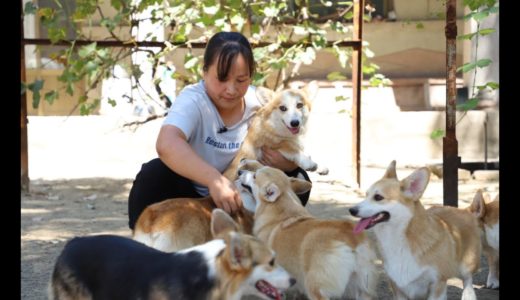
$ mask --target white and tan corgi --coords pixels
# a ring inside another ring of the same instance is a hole
[[[478,190],[475,195],[472,203],[468,209],[477,216],[481,232],[483,251],[488,263],[489,271],[486,284],[486,287],[495,289],[499,289],[499,195],[498,193],[493,201],[489,201],[489,195],[483,194],[482,190]]]
[[[296,277],[298,290],[306,294],[309,299],[327,299],[341,297],[345,295],[359,299],[370,299],[376,296],[375,290],[377,279],[376,268],[374,264],[376,257],[374,249],[364,234],[355,235],[353,231],[355,223],[348,220],[325,220],[315,218],[300,204],[296,193],[308,191],[311,187],[311,183],[301,179],[288,177],[285,173],[275,168],[260,165],[257,161],[250,160],[243,162],[239,171],[239,179],[242,185],[251,191],[257,203],[253,229],[254,235],[263,241],[277,253],[277,260],[291,275]]]
[[[300,89],[294,88],[283,89],[276,92],[263,87],[257,87],[256,92],[257,96],[264,105],[256,112],[256,116],[252,120],[246,137],[237,154],[224,173],[228,179],[233,180],[237,179],[237,171],[239,164],[242,159],[250,159],[261,160],[261,148],[265,146],[278,151],[286,158],[305,170],[310,171],[316,171],[320,174],[324,175],[328,173],[328,169],[323,167],[318,168],[318,164],[311,159],[311,157],[304,153],[302,137],[306,131],[306,126],[311,109],[311,104],[318,91],[318,86],[316,81],[312,81]]]
[[[237,225],[223,210],[215,209],[212,214],[211,229],[216,239],[198,246],[174,253],[167,253],[159,251],[127,238],[113,235],[101,235],[75,238],[68,242],[56,262],[49,287],[49,299],[55,300],[76,299],[108,299],[117,300],[140,299],[167,299],[238,300],[245,295],[253,295],[262,299],[269,299],[281,300],[283,292],[296,282],[287,272],[274,261],[276,254],[257,238],[237,232]]]
[[[351,215],[362,218],[354,230],[360,233],[372,227],[383,260],[384,268],[389,278],[397,299],[447,299],[447,279],[454,277],[462,278],[464,287],[461,299],[477,299],[472,284],[472,274],[478,270],[480,261],[481,251],[480,237],[477,220],[469,211],[452,207],[433,207],[427,210],[423,206],[420,201],[429,181],[430,171],[425,167],[417,169],[407,177],[399,181],[396,176],[395,161],[391,161],[383,177],[369,187],[364,200],[350,210]]]

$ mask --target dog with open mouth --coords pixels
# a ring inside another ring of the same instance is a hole
[[[297,283],[295,287],[301,292],[305,293],[309,299],[327,299],[345,296],[358,299],[371,299],[376,297],[377,272],[375,267],[376,253],[369,239],[363,234],[353,234],[355,223],[350,220],[328,220],[315,218],[300,204],[296,194],[310,189],[311,183],[302,179],[289,177],[278,169],[262,165],[256,160],[247,160],[242,162],[239,171],[239,179],[241,183],[255,198],[256,206],[254,218],[253,233],[277,253],[277,260],[291,275],[296,277]]]
[[[237,225],[221,208],[212,211],[211,228],[215,239],[204,244],[173,253],[167,253],[154,249],[128,238],[112,235],[77,237],[68,242],[57,259],[53,272],[49,288],[49,299],[56,300],[85,299],[128,300],[147,299],[151,300],[162,299],[239,300],[244,295],[251,295],[268,300],[281,300],[283,292],[295,283],[295,279],[275,262],[275,253],[257,238],[237,232]]]
[[[349,209],[351,215],[361,218],[353,231],[359,234],[368,229],[372,229],[382,257],[384,268],[390,280],[394,292],[397,299],[447,299],[447,279],[457,276],[463,280],[463,287],[462,299],[477,299],[472,284],[472,276],[479,268],[481,252],[480,235],[477,220],[473,214],[467,210],[452,207],[440,206],[425,209],[420,201],[429,181],[430,171],[425,167],[417,169],[404,179],[398,181],[395,168],[396,162],[392,160],[383,177],[368,188],[365,199],[357,205]]]

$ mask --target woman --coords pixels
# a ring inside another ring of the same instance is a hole
[[[235,32],[219,32],[210,39],[205,50],[203,65],[203,80],[195,84],[185,87],[176,98],[159,132],[156,147],[159,157],[143,164],[133,183],[128,199],[129,226],[132,230],[141,212],[149,205],[170,198],[211,196],[216,206],[230,213],[239,209],[242,204],[239,193],[234,184],[226,178],[222,174],[236,154],[247,133],[248,125],[255,112],[261,105],[255,94],[254,86],[250,86],[255,67],[254,58],[250,44],[242,34]],[[289,176],[295,177],[299,175],[310,181],[306,172],[282,156],[279,152],[269,149],[263,149],[261,163],[281,169]],[[305,194],[299,195],[301,202],[305,206],[311,191]]]

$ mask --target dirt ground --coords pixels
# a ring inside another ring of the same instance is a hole
[[[21,300],[46,299],[48,283],[54,262],[66,241],[75,236],[110,234],[129,236],[127,209],[127,197],[133,178],[142,163],[154,157],[154,142],[160,121],[152,122],[135,131],[117,127],[121,120],[109,120],[93,117],[84,118],[31,117],[29,121],[30,192],[21,194]],[[360,201],[362,193],[343,181],[336,178],[334,174],[326,176],[311,175],[313,187],[308,208],[315,216],[327,218],[348,218],[348,207]],[[493,196],[498,192],[498,181],[483,181],[469,179],[460,181],[459,190],[460,207],[468,206],[476,189],[483,188]],[[483,259],[481,269],[474,277],[474,285],[478,299],[489,300],[499,298],[499,291],[484,288],[488,267]],[[442,180],[433,176],[422,201],[426,204],[442,203]],[[460,299],[462,290],[460,279],[449,280],[448,299]],[[385,276],[380,267],[381,279],[378,289],[378,299],[392,299]],[[362,170],[376,179],[383,175],[384,169],[380,167],[366,168]],[[409,174],[413,169],[400,168],[397,174]],[[295,299],[296,295],[289,295],[288,299]]]

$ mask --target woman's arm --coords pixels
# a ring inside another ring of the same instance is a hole
[[[239,194],[234,184],[226,178],[216,169],[198,156],[187,142],[187,139],[182,131],[177,127],[170,125],[163,125],[160,130],[156,144],[156,149],[160,159],[171,169],[180,175],[190,179],[200,184],[208,187],[210,195],[217,206],[229,213],[236,211],[242,204]]]

